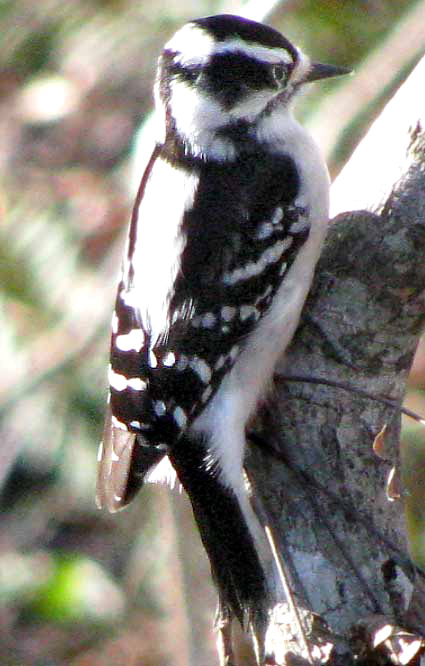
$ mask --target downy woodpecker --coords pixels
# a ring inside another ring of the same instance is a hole
[[[294,118],[290,106],[298,90],[307,82],[347,73],[345,68],[313,62],[275,29],[233,15],[217,15],[189,22],[166,44],[159,60],[155,89],[157,127],[156,146],[142,178],[132,214],[112,325],[111,360],[109,372],[110,393],[103,442],[100,446],[97,503],[113,512],[127,505],[145,481],[176,476],[188,494],[221,598],[242,623],[251,617],[266,595],[266,558],[261,530],[249,503],[243,477],[246,426],[271,384],[275,366],[293,337],[311,282],[328,223],[329,172],[312,138]]]

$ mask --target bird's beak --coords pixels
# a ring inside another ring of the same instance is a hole
[[[351,69],[343,66],[330,65],[317,62],[312,62],[309,70],[305,77],[303,82],[311,82],[323,79],[337,76],[350,74],[352,71]]]

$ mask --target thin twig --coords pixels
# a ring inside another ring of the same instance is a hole
[[[396,402],[389,398],[375,395],[363,389],[358,388],[342,382],[323,378],[298,375],[293,375],[275,374],[275,380],[279,383],[291,382],[308,383],[318,385],[324,385],[344,390],[360,396],[385,405],[398,412],[403,414],[424,425],[425,425],[425,418],[411,410],[401,406]]]

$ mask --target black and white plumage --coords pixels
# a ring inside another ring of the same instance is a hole
[[[312,139],[291,114],[290,101],[300,86],[307,82],[347,72],[342,68],[314,63],[274,29],[236,16],[224,15],[195,20],[182,28],[166,45],[159,61],[155,92],[158,133],[156,146],[143,176],[134,207],[112,323],[110,398],[99,462],[97,503],[114,512],[127,504],[144,482],[176,474],[189,496],[221,597],[242,622],[253,614],[266,594],[266,559],[262,534],[251,508],[242,476],[246,426],[271,383],[275,364],[292,339],[309,288],[327,226],[329,181],[326,167]]]

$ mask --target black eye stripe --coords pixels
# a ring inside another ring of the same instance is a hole
[[[174,60],[176,54],[172,52],[165,53],[162,58],[168,60],[168,68],[171,75],[188,83],[198,82],[198,78],[201,74],[203,78],[199,81],[200,85],[209,91],[217,93],[229,86],[237,89],[241,87],[257,90],[273,86],[287,79],[294,63],[283,63],[271,64],[257,59],[248,55],[242,51],[220,53],[212,56],[206,65],[197,64],[182,64]]]
[[[267,87],[268,82],[269,64],[248,56],[242,52],[226,52],[221,54],[213,55],[210,60],[205,69],[205,75],[214,83],[217,88],[221,85],[242,83],[252,89],[257,90]]]

